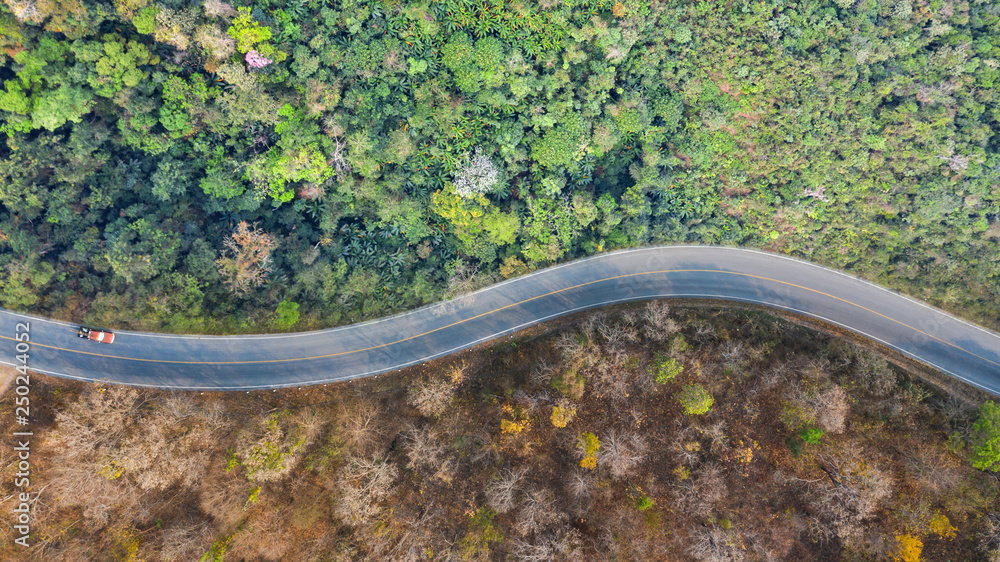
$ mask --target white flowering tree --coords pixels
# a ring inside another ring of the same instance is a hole
[[[472,156],[467,153],[456,169],[454,184],[456,194],[462,197],[473,197],[487,193],[496,187],[499,181],[500,171],[488,156],[482,153],[481,149],[477,148]]]

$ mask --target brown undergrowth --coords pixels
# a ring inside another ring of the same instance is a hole
[[[662,302],[578,315],[484,345],[465,354],[395,374],[352,383],[274,392],[236,393],[158,392],[32,377],[33,429],[32,458],[33,532],[29,551],[13,546],[13,529],[2,526],[3,559],[72,560],[416,560],[431,559],[604,560],[741,560],[892,559],[916,539],[925,560],[980,559],[997,553],[996,478],[971,468],[960,450],[978,398],[973,392],[960,399],[932,387],[868,348],[758,311],[690,306],[671,310]],[[15,492],[10,438],[3,447],[2,496]],[[3,412],[14,411],[10,392],[0,402]]]

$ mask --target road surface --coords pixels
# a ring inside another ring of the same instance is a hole
[[[188,336],[119,331],[111,346],[75,337],[76,325],[0,310],[0,362],[17,366],[16,323],[29,323],[30,345],[27,359],[30,370],[60,377],[159,388],[202,390],[256,390],[321,384],[375,375],[428,361],[566,314],[611,304],[658,298],[709,298],[760,304],[817,318],[860,334],[988,392],[1000,395],[1000,336],[920,302],[840,272],[784,256],[754,250],[709,246],[669,246],[639,248],[608,253],[540,270],[455,299],[375,321],[319,331],[289,334],[242,336]]]

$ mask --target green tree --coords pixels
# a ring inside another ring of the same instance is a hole
[[[101,41],[77,41],[72,44],[72,48],[78,60],[93,64],[87,78],[88,83],[98,96],[111,97],[124,88],[133,88],[148,76],[147,72],[138,67],[158,63],[158,58],[153,56],[145,45],[137,41],[129,41],[116,34],[106,34],[101,37]]]
[[[558,168],[567,166],[576,159],[582,157],[587,147],[587,136],[589,132],[589,126],[579,115],[573,114],[567,118],[553,129],[545,133],[539,141],[535,142],[530,155],[542,166],[546,168]]]
[[[185,193],[190,179],[189,163],[169,158],[160,161],[155,172],[151,176],[152,194],[162,201],[168,201]]]
[[[283,300],[278,306],[275,312],[276,316],[276,321],[279,326],[286,329],[295,325],[299,320],[299,303],[286,300]]]
[[[714,399],[708,391],[702,386],[698,384],[692,383],[684,386],[681,390],[678,396],[678,401],[684,409],[685,413],[689,415],[701,415],[709,412],[714,403]]]
[[[32,128],[42,128],[52,131],[69,122],[79,123],[85,114],[89,112],[92,106],[92,94],[77,85],[62,84],[57,89],[44,92],[35,100],[32,112]]]
[[[666,384],[674,379],[683,372],[683,364],[679,361],[669,356],[657,355],[653,366],[654,378],[658,384]]]
[[[973,466],[980,470],[1000,470],[1000,406],[991,401],[980,406],[980,415],[977,421],[973,424],[971,438],[972,449],[971,458]]]

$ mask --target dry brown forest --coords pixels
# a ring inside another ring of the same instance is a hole
[[[10,525],[0,525],[0,559],[110,560],[980,560],[1000,558],[1000,512],[996,474],[973,469],[962,447],[981,398],[969,392],[948,391],[853,342],[761,312],[660,302],[594,313],[544,326],[396,376],[296,391],[226,394],[148,391],[33,377],[32,396],[37,407],[32,469],[35,519],[29,552],[13,545]],[[0,448],[0,491],[7,521],[14,477],[10,443]],[[13,412],[11,392],[4,393],[0,411]]]

